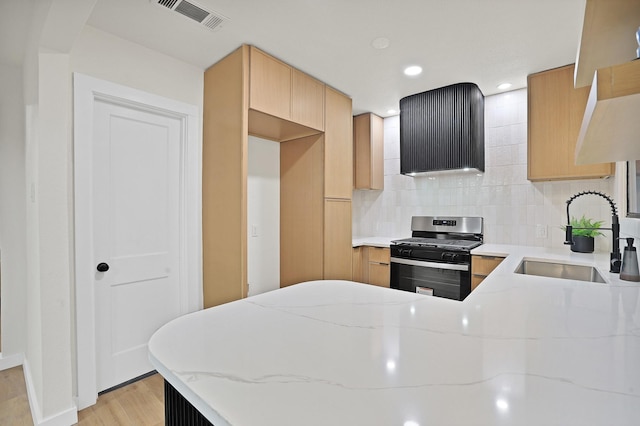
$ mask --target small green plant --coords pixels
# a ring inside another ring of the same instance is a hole
[[[572,232],[572,236],[579,236],[594,237],[600,235],[604,235],[598,230],[602,225],[604,221],[592,221],[592,219],[587,218],[583,215],[580,219],[576,219],[575,217],[571,217],[570,225],[573,227]],[[589,229],[577,229],[579,228],[591,228]],[[567,227],[563,227],[564,230]]]

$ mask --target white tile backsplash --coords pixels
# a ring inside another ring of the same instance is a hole
[[[385,190],[381,191],[355,190],[353,196],[353,230],[355,236],[380,236],[403,237],[411,235],[410,220],[413,215],[437,215],[482,216],[485,221],[485,242],[492,243],[553,247],[563,246],[564,233],[560,227],[566,223],[566,200],[579,191],[594,190],[613,195],[614,185],[613,179],[598,179],[533,183],[527,180],[527,90],[523,89],[485,98],[485,173],[478,177],[475,173],[443,173],[430,176],[412,177],[400,175],[399,116],[384,119]],[[605,221],[604,227],[610,226],[611,214],[608,204],[601,197],[583,196],[571,203],[571,214],[575,216],[587,215]],[[605,236],[596,239],[596,251],[610,251],[610,231],[605,231]],[[546,226],[547,238],[536,238],[536,225]]]

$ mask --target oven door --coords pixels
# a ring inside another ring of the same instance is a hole
[[[470,265],[466,263],[461,264],[433,262],[421,260],[391,257],[391,288],[413,292],[428,294],[432,290],[434,296],[443,297],[456,300],[463,300],[470,292],[471,283],[470,272]]]

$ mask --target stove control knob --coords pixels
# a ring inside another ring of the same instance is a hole
[[[399,249],[400,255],[410,256],[412,252],[412,250],[410,249]]]
[[[441,255],[442,260],[454,262],[458,260],[459,257],[458,254],[449,252],[446,252]]]

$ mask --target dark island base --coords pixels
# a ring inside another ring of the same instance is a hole
[[[172,386],[165,379],[164,384],[165,426],[215,426],[208,420],[189,402]]]

